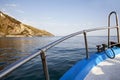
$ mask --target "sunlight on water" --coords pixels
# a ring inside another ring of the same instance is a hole
[[[83,37],[78,36],[76,37],[75,37],[63,42],[47,51],[47,59],[50,76],[51,79],[53,80],[57,80],[71,67],[78,61],[84,58],[85,58],[85,53],[84,42]],[[19,59],[30,54],[35,52],[39,49],[47,44],[56,40],[60,38],[61,37],[37,37],[31,38],[27,37],[29,38],[0,38],[0,70],[4,69],[7,66]],[[41,61],[40,56],[39,56],[35,58],[23,65],[21,67],[14,71],[9,75],[4,79],[6,80],[40,80],[44,80],[44,74],[42,69],[42,65]],[[88,43],[89,49],[89,53],[93,53],[96,52],[96,45],[102,43],[107,43],[107,37],[88,37],[88,39],[89,45]],[[117,38],[113,37],[112,37],[113,40]]]

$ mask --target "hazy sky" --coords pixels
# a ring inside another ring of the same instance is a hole
[[[66,35],[75,32],[85,29],[92,28],[96,27],[107,26],[107,20],[108,14],[112,11],[116,11],[120,17],[120,0],[0,0],[0,10],[17,19],[24,23],[31,25],[37,28],[46,30],[56,35]],[[96,33],[99,34],[101,33]]]

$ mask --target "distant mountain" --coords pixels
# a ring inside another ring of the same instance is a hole
[[[4,13],[0,11],[0,37],[21,37],[32,36],[30,37],[35,36],[53,36],[53,34],[51,34],[51,33],[44,30],[41,30],[28,25],[24,24],[21,22],[17,20],[16,19],[11,17],[6,14],[4,14]]]

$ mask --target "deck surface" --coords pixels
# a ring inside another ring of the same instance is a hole
[[[100,63],[91,70],[88,74],[84,80],[120,80],[120,54],[118,55],[113,59],[108,59]]]

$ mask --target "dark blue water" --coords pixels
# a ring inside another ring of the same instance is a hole
[[[82,36],[78,36],[67,40],[52,48],[46,52],[47,54],[47,60],[50,76],[51,80],[57,80],[71,67],[78,61],[84,58],[85,58],[85,51],[84,44],[84,40]],[[30,54],[35,52],[39,49],[47,44],[48,44],[60,38],[61,37],[31,37],[33,38],[27,37],[29,38],[0,38],[0,70],[4,69],[7,66],[19,59]],[[44,78],[44,74],[42,69],[42,65],[40,56],[38,56],[20,67],[5,77],[4,80],[45,80]],[[90,36],[92,37],[88,37],[88,40],[89,54],[95,53],[96,51],[96,45],[104,43],[107,43],[107,37],[103,36],[102,37]],[[116,41],[116,37],[111,37],[112,42],[113,41]]]

